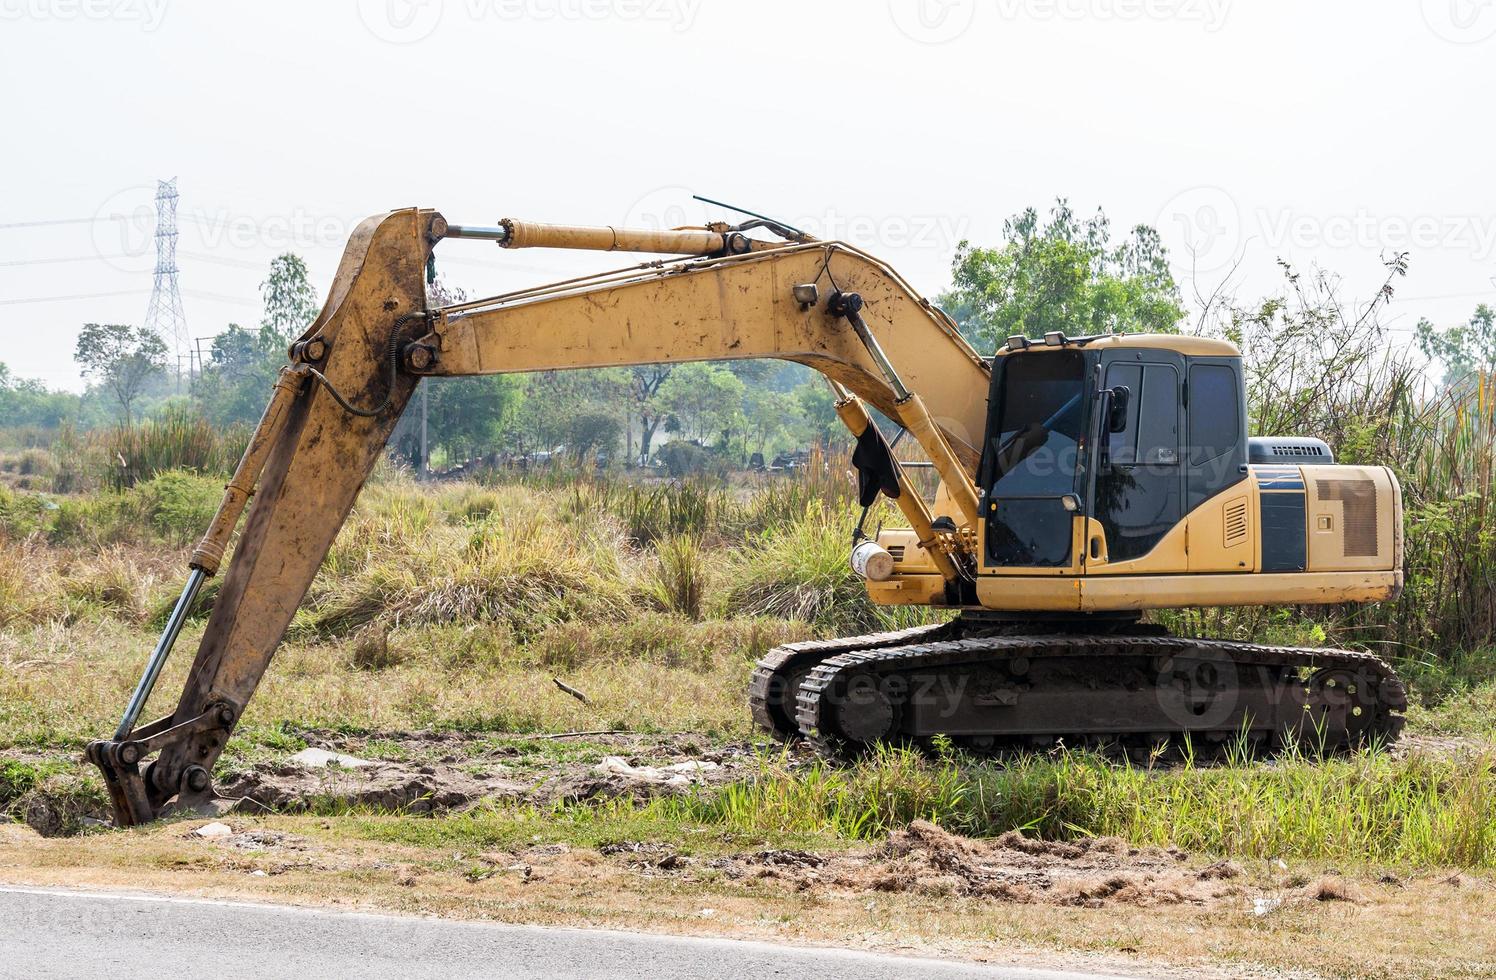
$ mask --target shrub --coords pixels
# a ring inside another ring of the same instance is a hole
[[[551,623],[621,614],[629,603],[631,584],[625,577],[623,537],[612,523],[596,520],[563,524],[530,491],[514,490],[500,495],[497,507],[482,522],[455,526],[444,521],[440,507],[418,492],[388,489],[360,507],[339,538],[311,594],[310,610],[300,625],[322,635],[341,635],[375,622],[386,629],[408,624],[490,621],[508,624],[521,638],[535,634]]]
[[[672,441],[657,451],[656,456],[663,462],[671,476],[678,479],[694,475],[712,474],[720,477],[726,474],[726,464],[709,450],[683,441]]]
[[[679,535],[660,542],[657,549],[657,563],[650,586],[651,594],[666,611],[675,612],[692,619],[701,619],[707,576],[707,557],[699,540],[687,535]]]
[[[169,406],[159,417],[134,424],[121,424],[102,433],[97,439],[103,450],[106,484],[116,489],[126,489],[167,471],[186,470],[201,473],[227,473],[233,468],[248,440],[250,430],[240,425],[221,432],[187,406]]]
[[[6,539],[19,540],[45,530],[50,523],[58,505],[35,493],[12,490],[0,485],[0,542]]]
[[[798,520],[783,527],[760,534],[731,558],[722,608],[729,614],[773,617],[806,621],[829,633],[850,633],[928,621],[938,614],[920,607],[878,607],[869,599],[864,584],[849,568],[850,528],[856,521],[847,514],[828,514],[819,507],[808,507]]]
[[[164,472],[137,486],[132,496],[133,509],[152,527],[168,539],[180,543],[186,543],[196,539],[207,529],[221,501],[223,492],[222,480],[202,476],[178,470]]]

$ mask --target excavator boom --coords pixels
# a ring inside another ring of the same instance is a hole
[[[207,534],[192,555],[190,580],[114,738],[90,744],[87,755],[106,775],[119,826],[154,820],[169,802],[191,807],[210,798],[212,769],[420,378],[730,358],[775,357],[810,365],[839,384],[846,413],[862,398],[908,428],[924,445],[962,507],[962,529],[951,534],[932,530],[933,516],[911,488],[898,502],[937,558],[955,600],[977,518],[973,478],[980,452],[989,369],[945,315],[916,295],[894,272],[868,256],[840,243],[760,241],[723,228],[656,232],[507,222],[495,227],[451,226],[434,210],[406,209],[367,219],[354,231],[324,308],[291,349],[291,359]],[[490,240],[505,246],[656,252],[682,256],[445,308],[427,308],[424,276],[436,245],[447,238]],[[252,493],[253,502],[175,711],[137,728],[140,713],[201,583],[217,572],[234,528]]]

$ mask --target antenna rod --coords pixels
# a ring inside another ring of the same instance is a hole
[[[693,199],[706,203],[722,207],[769,222],[774,225],[781,227],[798,235],[809,237],[807,232],[781,221],[756,212],[702,196],[693,194]]]

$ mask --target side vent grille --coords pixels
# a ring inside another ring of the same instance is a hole
[[[1246,539],[1248,530],[1247,519],[1247,500],[1243,498],[1227,504],[1225,508],[1224,541],[1226,548],[1240,543]]]
[[[1274,443],[1271,447],[1271,451],[1275,456],[1290,457],[1325,458],[1329,457],[1329,451],[1322,447],[1310,445],[1287,445]]]
[[[1309,437],[1276,436],[1272,437],[1250,437],[1248,441],[1249,463],[1261,465],[1288,462],[1307,462],[1329,464],[1334,463],[1334,457],[1328,445],[1320,439]]]
[[[905,552],[905,546],[901,545],[888,546],[887,550],[895,563],[903,563]]]
[[[1343,506],[1344,557],[1376,557],[1379,553],[1376,487],[1374,481],[1367,479],[1317,479],[1317,496],[1320,501],[1342,501]]]

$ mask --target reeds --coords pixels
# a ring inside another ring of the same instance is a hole
[[[155,418],[132,424],[120,424],[94,437],[104,452],[104,484],[114,489],[125,489],[161,473],[178,469],[204,473],[225,473],[231,470],[248,440],[248,431],[238,426],[221,433],[203,417],[185,406],[170,406]]]

